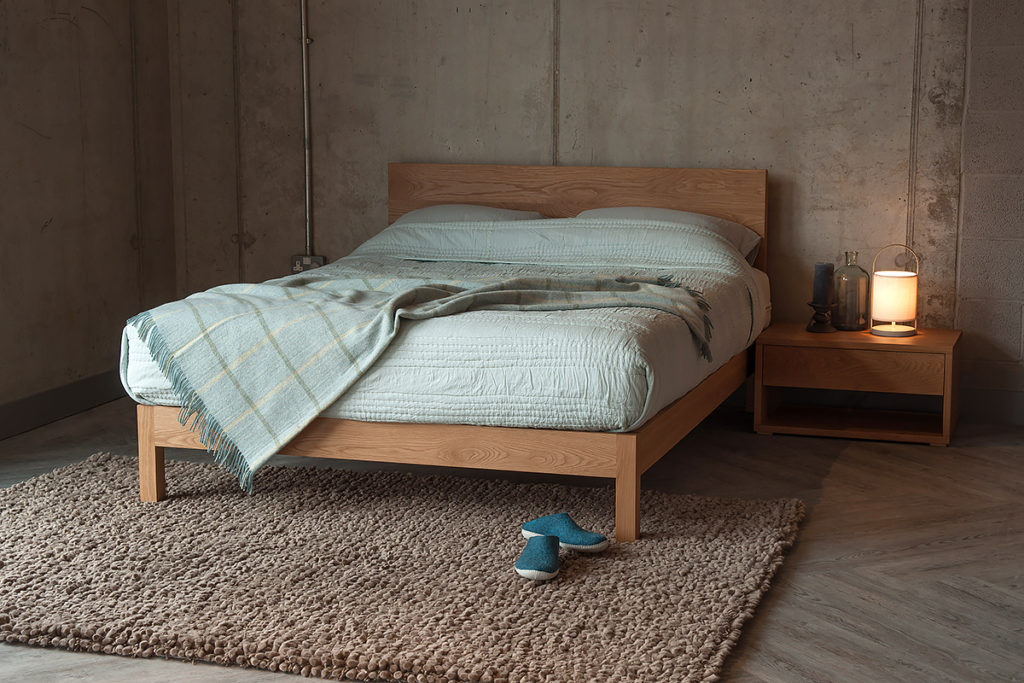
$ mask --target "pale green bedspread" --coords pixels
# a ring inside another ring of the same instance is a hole
[[[181,420],[195,429],[216,458],[238,475],[244,488],[251,489],[253,473],[363,374],[399,333],[401,320],[451,315],[470,310],[563,310],[610,307],[646,307],[669,312],[685,320],[694,337],[693,353],[708,355],[711,330],[704,300],[685,280],[697,262],[704,285],[712,272],[741,283],[748,266],[721,238],[703,229],[653,222],[566,219],[485,224],[407,224],[389,228],[348,257],[318,270],[261,284],[225,285],[143,313],[129,321],[143,338],[182,405]]]

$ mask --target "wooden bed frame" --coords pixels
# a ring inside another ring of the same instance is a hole
[[[748,372],[745,350],[633,433],[588,432],[441,424],[377,423],[327,418],[317,418],[281,450],[290,455],[382,462],[613,478],[615,482],[615,537],[620,542],[634,541],[639,535],[639,500],[641,475],[745,382]],[[744,224],[765,237],[766,170],[683,169],[425,164],[389,164],[389,223],[412,209],[443,203],[476,204],[537,211],[549,217],[570,217],[585,209],[616,206],[650,206],[704,213]],[[205,449],[197,434],[177,422],[178,407],[138,405],[140,500],[157,501],[165,499],[164,448]],[[766,269],[766,238],[754,265]]]

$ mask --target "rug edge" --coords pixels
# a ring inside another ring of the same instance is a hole
[[[782,499],[785,504],[780,507],[780,514],[777,522],[781,532],[773,547],[773,559],[766,567],[757,589],[748,594],[751,598],[732,622],[729,634],[725,637],[714,654],[707,662],[712,670],[702,679],[702,683],[714,683],[720,680],[722,671],[729,656],[738,643],[742,633],[742,629],[754,616],[757,608],[770,588],[777,572],[784,563],[789,550],[795,545],[801,523],[806,516],[807,505],[800,499]]]
[[[133,658],[159,658],[184,662],[201,662],[215,665],[291,673],[317,677],[338,675],[351,678],[363,676],[362,680],[395,680],[393,671],[370,671],[336,665],[315,667],[305,658],[281,661],[262,660],[255,662],[243,653],[248,661],[242,662],[226,652],[194,653],[199,656],[170,654],[175,644],[162,644],[135,651],[133,645],[121,646],[95,639],[98,632],[110,633],[102,627],[51,626],[43,623],[19,625],[16,632],[9,615],[0,615],[6,617],[0,624],[5,640],[10,643],[80,652],[93,652]],[[717,681],[728,657],[738,642],[744,625],[755,615],[756,609],[770,588],[772,580],[785,561],[789,549],[795,544],[807,507],[801,500],[792,498],[760,499],[779,503],[774,527],[779,531],[772,547],[772,559],[764,566],[757,589],[748,592],[746,601],[730,625],[730,630],[706,662],[704,681]],[[398,672],[413,680],[421,673],[432,676],[439,682],[469,681],[484,672],[445,663],[419,654],[410,654],[409,658],[422,662],[414,664],[418,671],[400,665]],[[131,464],[135,457],[106,451],[98,451],[83,459],[6,487],[7,491],[18,490],[41,480],[48,480],[86,465],[118,460]],[[384,659],[394,661],[404,658],[394,653],[352,653],[345,659]],[[211,635],[200,644],[204,649],[208,643],[214,649],[243,651],[243,643],[228,645]],[[750,499],[698,496],[661,491],[658,495],[698,497],[730,501]],[[498,680],[506,678],[511,672],[488,667],[486,673]],[[428,474],[384,472],[389,475],[401,474],[418,478],[443,478],[441,474]],[[424,668],[431,661],[435,670],[428,674]],[[177,462],[192,465],[213,463],[196,463],[182,460]],[[323,469],[305,465],[294,469]],[[89,634],[85,637],[73,635],[75,631]],[[560,484],[538,484],[542,486],[560,486]],[[180,643],[180,637],[173,636],[175,643]],[[55,638],[66,643],[54,644]],[[128,631],[131,637],[137,634],[133,631]]]

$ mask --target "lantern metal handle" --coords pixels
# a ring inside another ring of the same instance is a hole
[[[900,247],[913,254],[915,261],[915,274],[919,274],[920,268],[920,262],[919,257],[911,247],[904,244],[894,243],[885,246],[877,252],[872,262],[872,275],[876,271],[875,267],[877,262],[878,257],[882,252],[891,247]]]

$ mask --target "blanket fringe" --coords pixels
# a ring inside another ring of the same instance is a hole
[[[241,488],[250,495],[253,491],[254,471],[250,468],[236,444],[227,436],[223,428],[211,415],[202,399],[191,385],[178,365],[174,361],[173,353],[157,327],[148,310],[133,317],[126,322],[135,327],[141,340],[146,344],[161,371],[171,384],[173,392],[182,403],[178,416],[179,423],[193,431],[198,431],[199,439],[216,463],[228,469],[239,481]]]
[[[685,289],[690,296],[694,299],[698,307],[703,312],[702,319],[704,327],[704,334],[702,338],[691,326],[690,329],[691,333],[699,348],[699,353],[700,357],[711,363],[712,359],[709,343],[712,337],[712,332],[713,326],[708,314],[711,308],[701,290],[686,286]]]
[[[679,282],[674,279],[672,275],[666,274],[662,274],[657,277],[657,285],[672,288],[678,288],[681,286]]]

